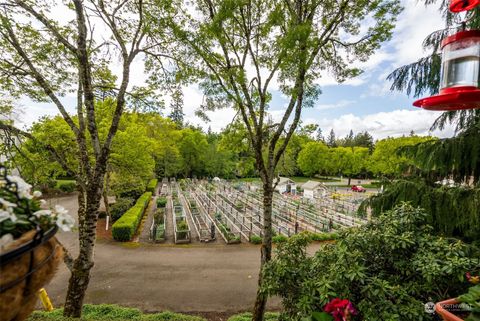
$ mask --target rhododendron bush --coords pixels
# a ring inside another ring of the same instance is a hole
[[[336,320],[433,320],[433,314],[426,313],[424,306],[426,302],[435,302],[461,294],[466,290],[465,273],[480,265],[478,249],[454,239],[450,239],[433,235],[431,226],[427,224],[426,212],[404,203],[364,226],[343,231],[336,242],[325,244],[312,256],[307,254],[307,246],[310,241],[308,234],[300,234],[279,245],[274,259],[264,268],[263,275],[265,280],[263,290],[270,295],[277,295],[282,298],[284,309],[281,320],[316,320],[312,315],[326,312]]]

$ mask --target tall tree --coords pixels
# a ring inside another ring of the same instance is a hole
[[[184,105],[182,88],[179,85],[175,90],[172,95],[172,100],[170,105],[171,111],[170,115],[169,113],[169,118],[175,123],[176,123],[179,128],[183,127],[184,121],[183,105]]]
[[[88,1],[74,0],[68,3],[55,2],[55,8],[65,13],[61,18],[72,16],[72,21],[59,20],[51,11],[51,1],[5,0],[0,5],[0,69],[0,87],[15,97],[27,96],[36,101],[50,102],[57,107],[74,138],[79,166],[73,169],[52,145],[37,141],[62,167],[65,172],[76,179],[79,193],[78,199],[79,253],[75,259],[67,256],[67,262],[71,272],[63,315],[70,317],[79,317],[90,278],[90,271],[94,264],[94,250],[99,204],[112,143],[117,132],[128,92],[131,64],[139,54],[158,50],[162,35],[159,31],[154,39],[147,37],[144,17],[145,5],[143,1]],[[95,104],[96,90],[105,84],[95,78],[100,67],[106,65],[113,54],[118,56],[121,73],[118,82],[112,90],[115,103],[110,123],[104,134],[99,132]],[[78,120],[74,121],[61,97],[68,92],[74,92],[76,96],[76,116]],[[2,121],[0,128],[36,140],[35,136],[20,130]]]
[[[183,65],[190,66],[203,81],[201,85],[208,97],[202,107],[211,110],[228,106],[233,107],[245,124],[256,161],[256,168],[263,183],[264,233],[261,251],[261,267],[271,259],[272,221],[272,199],[275,186],[276,168],[297,126],[303,107],[312,106],[320,92],[314,82],[324,70],[330,70],[338,81],[358,75],[361,71],[348,64],[355,59],[366,60],[382,42],[389,38],[397,15],[401,11],[397,0],[354,1],[340,0],[265,0],[236,1],[226,0],[196,0],[193,8],[188,1],[174,2],[173,8],[179,8],[184,15],[175,15],[170,26],[179,43],[177,52],[182,54]],[[271,84],[275,78],[280,84],[280,90],[289,98],[285,111],[278,122],[269,122],[268,110],[272,100]],[[261,288],[262,276],[260,272],[259,285],[253,319],[262,321],[267,298]],[[152,20],[157,20],[153,9],[150,13]],[[360,28],[367,20],[369,28]]]
[[[335,133],[333,127],[330,132],[328,137],[327,138],[327,146],[330,147],[337,147],[337,145]]]
[[[359,147],[366,147],[369,149],[370,153],[373,151],[374,147],[374,143],[373,138],[368,132],[369,131],[364,131],[366,132],[361,132],[356,135],[353,141],[353,145]]]
[[[317,142],[321,142],[325,143],[325,139],[323,135],[322,129],[319,127],[318,127],[316,135],[316,140]]]

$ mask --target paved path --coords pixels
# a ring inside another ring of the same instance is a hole
[[[260,250],[259,246],[246,244],[236,245],[212,244],[184,245],[161,244],[119,243],[99,240],[95,248],[95,264],[86,297],[85,303],[112,303],[137,307],[145,311],[158,311],[167,309],[178,312],[235,312],[248,310],[252,308],[256,292]],[[56,306],[63,304],[68,283],[69,273],[63,264],[54,279],[46,288]],[[58,233],[59,240],[74,254],[78,252],[77,232]],[[53,204],[62,204],[73,214],[77,212],[77,201],[75,196],[49,200]],[[280,301],[274,298],[269,301],[269,308],[276,309],[280,307]]]

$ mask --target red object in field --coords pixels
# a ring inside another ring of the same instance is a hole
[[[455,13],[465,11],[471,10],[473,9],[480,4],[480,0],[452,0],[449,7],[450,11]]]
[[[471,30],[469,31],[462,31],[446,38],[442,42],[442,62],[440,92],[438,95],[420,99],[414,102],[413,105],[419,107],[429,110],[456,110],[480,108],[480,30]]]
[[[355,192],[366,192],[366,189],[363,187],[359,185],[353,185],[351,188],[352,191]]]

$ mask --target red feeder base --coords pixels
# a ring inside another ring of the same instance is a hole
[[[452,0],[449,7],[450,11],[455,13],[474,9],[476,6],[480,4],[480,0]]]
[[[413,105],[427,110],[448,111],[456,110],[475,109],[480,108],[480,89],[475,87],[465,87],[461,88],[451,88],[442,90],[438,95],[420,99],[414,102]]]

